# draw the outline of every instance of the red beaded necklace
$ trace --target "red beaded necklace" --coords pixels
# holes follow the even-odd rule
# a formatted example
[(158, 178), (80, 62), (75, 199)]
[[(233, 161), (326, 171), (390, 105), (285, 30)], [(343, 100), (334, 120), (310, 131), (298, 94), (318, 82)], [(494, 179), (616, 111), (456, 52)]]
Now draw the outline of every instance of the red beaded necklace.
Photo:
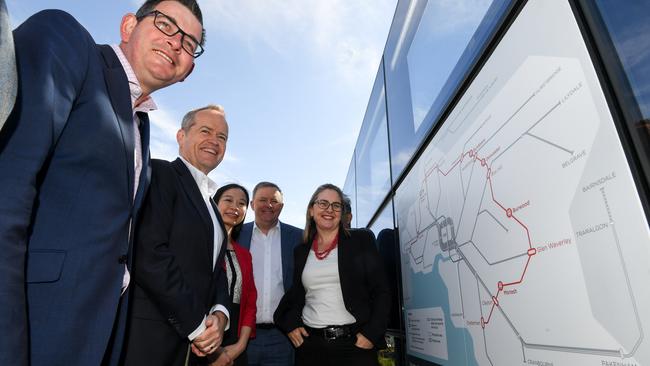
[(318, 260), (322, 260), (326, 258), (333, 249), (337, 246), (338, 242), (338, 236), (337, 234), (328, 248), (322, 251), (318, 251), (318, 240), (317, 236), (315, 236), (312, 244), (312, 248), (314, 252), (315, 256)]

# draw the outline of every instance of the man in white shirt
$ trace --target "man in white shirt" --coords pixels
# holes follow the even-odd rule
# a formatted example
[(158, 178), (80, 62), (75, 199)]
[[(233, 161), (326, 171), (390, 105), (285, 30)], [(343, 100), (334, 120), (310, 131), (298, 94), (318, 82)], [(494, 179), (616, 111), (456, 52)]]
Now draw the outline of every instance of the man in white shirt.
[(188, 359), (215, 354), (221, 344), (224, 330), (228, 328), (228, 313), (225, 307), (229, 302), (223, 260), (228, 238), (212, 198), (218, 186), (207, 176), (224, 158), (228, 136), (228, 128), (223, 108), (211, 105), (188, 112), (177, 135), (180, 157), (172, 162), (153, 159), (151, 185), (142, 210), (142, 218), (136, 234), (134, 273), (134, 286), (131, 322), (128, 329), (125, 365), (184, 365)]
[(244, 225), (239, 237), (239, 244), (250, 250), (252, 256), (254, 279), (258, 295), (257, 299), (256, 338), (249, 341), (247, 352), (249, 366), (282, 366), (293, 365), (293, 347), (286, 336), (273, 323), (273, 314), (284, 293), (291, 287), (293, 270), (293, 250), (302, 240), (302, 230), (293, 226), (280, 222), (279, 217), (283, 207), (283, 193), (276, 184), (269, 182), (260, 182), (254, 187), (251, 207), (255, 213), (255, 221)]

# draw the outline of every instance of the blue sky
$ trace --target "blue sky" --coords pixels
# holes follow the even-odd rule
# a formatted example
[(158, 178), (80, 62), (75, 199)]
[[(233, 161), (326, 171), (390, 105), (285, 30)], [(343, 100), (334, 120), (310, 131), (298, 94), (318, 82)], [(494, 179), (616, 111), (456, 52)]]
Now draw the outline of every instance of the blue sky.
[[(153, 157), (174, 160), (177, 155), (175, 135), (183, 115), (188, 110), (211, 103), (224, 105), (230, 128), (230, 134), (225, 160), (209, 175), (218, 183), (238, 182), (251, 190), (258, 181), (265, 180), (277, 183), (284, 191), (285, 205), (280, 220), (302, 228), (308, 199), (318, 185), (328, 182), (343, 186), (394, 12), (397, 0), (200, 0), (207, 36), (206, 53), (197, 60), (195, 70), (186, 81), (153, 94), (160, 110), (151, 114), (152, 126), (151, 152)], [(119, 39), (119, 22), (125, 13), (134, 12), (143, 1), (133, 0), (100, 1), (64, 0), (8, 0), (7, 4), (14, 28), (34, 12), (48, 8), (62, 9), (70, 13), (89, 30), (97, 43), (117, 43)], [(246, 221), (255, 218), (250, 209)]]

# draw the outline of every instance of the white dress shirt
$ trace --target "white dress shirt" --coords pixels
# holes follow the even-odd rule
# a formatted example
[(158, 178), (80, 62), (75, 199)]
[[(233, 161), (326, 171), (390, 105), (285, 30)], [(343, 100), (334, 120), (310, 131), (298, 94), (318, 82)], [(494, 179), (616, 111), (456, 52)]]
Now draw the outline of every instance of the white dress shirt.
[(338, 247), (336, 247), (322, 260), (316, 258), (313, 250), (310, 250), (305, 266), (303, 270), (301, 279), (306, 292), (305, 297), (305, 305), (302, 312), (302, 319), (305, 325), (314, 328), (323, 328), (332, 325), (341, 325), (352, 324), (357, 321), (352, 314), (348, 312), (345, 306), (343, 298), (338, 267)]
[[(187, 167), (195, 181), (210, 215), (214, 230), (213, 245), (214, 245), (213, 256), (213, 270), (216, 263), (217, 258), (225, 234), (222, 230), (216, 215), (218, 214), (213, 208), (210, 202), (218, 188), (217, 184), (213, 181), (205, 174), (182, 157), (179, 158)], [(210, 309), (210, 315), (216, 311), (221, 311), (226, 315), (227, 321), (224, 331), (228, 329), (230, 324), (229, 319), (229, 314), (224, 305), (216, 304)], [(203, 321), (188, 337), (191, 341), (202, 333), (206, 329), (205, 322), (206, 319), (205, 315)]]
[(281, 244), (281, 238), (280, 221), (265, 234), (261, 231), (254, 222), (250, 247), (250, 251), (252, 258), (254, 280), (258, 295), (256, 304), (257, 308), (256, 323), (273, 323), (273, 314), (277, 307), (284, 293), (282, 269)]
[[(123, 68), (127, 77), (129, 86), (132, 105), (132, 111), (134, 139), (134, 179), (133, 200), (135, 200), (136, 194), (139, 186), (139, 182), (143, 164), (142, 159), (142, 145), (141, 136), (139, 128), (140, 122), (137, 112), (148, 112), (158, 109), (152, 98), (149, 96), (136, 106), (136, 100), (141, 97), (143, 93), (134, 71), (127, 59), (118, 45), (111, 45)], [(125, 273), (123, 279), (122, 290), (122, 294), (125, 292), (130, 282), (130, 274), (125, 263)], [(129, 221), (129, 242), (130, 237), (132, 221)]]

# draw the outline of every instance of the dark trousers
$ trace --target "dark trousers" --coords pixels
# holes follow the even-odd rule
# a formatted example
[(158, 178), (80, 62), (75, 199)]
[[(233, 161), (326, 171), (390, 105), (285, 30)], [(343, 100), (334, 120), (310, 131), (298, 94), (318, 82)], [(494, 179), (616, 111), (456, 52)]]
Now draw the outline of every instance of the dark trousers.
[(293, 360), (294, 356), (293, 351), (293, 346), (285, 334), (281, 332), (278, 328), (266, 329), (256, 328), (256, 338), (250, 340), (247, 348), (248, 366), (291, 366), (294, 364)]
[(343, 337), (335, 340), (327, 341), (321, 336), (313, 334), (304, 338), (304, 343), (296, 349), (295, 362), (295, 366), (341, 366), (345, 365), (364, 366), (378, 366), (377, 352), (374, 350), (367, 350), (359, 348), (355, 346), (356, 338), (354, 335), (347, 337)]

